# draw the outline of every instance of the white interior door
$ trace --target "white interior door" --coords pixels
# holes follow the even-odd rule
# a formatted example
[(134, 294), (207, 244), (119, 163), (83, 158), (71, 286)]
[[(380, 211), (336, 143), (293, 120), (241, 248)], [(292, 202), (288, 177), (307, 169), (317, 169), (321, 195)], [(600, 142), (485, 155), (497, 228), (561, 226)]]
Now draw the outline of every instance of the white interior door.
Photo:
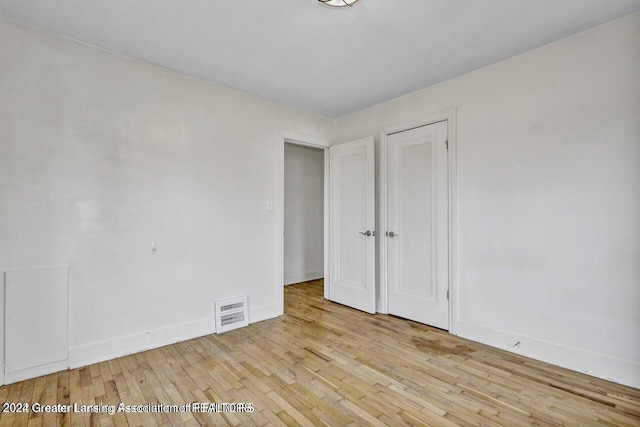
[(387, 140), (387, 228), (386, 232), (388, 308), (389, 313), (448, 330), (448, 184), (447, 161), (447, 122), (445, 121), (390, 135)]
[(375, 296), (375, 223), (374, 142), (372, 136), (363, 139), (330, 147), (330, 190), (329, 194), (330, 206), (330, 266), (329, 299), (336, 302), (370, 313), (376, 313)]

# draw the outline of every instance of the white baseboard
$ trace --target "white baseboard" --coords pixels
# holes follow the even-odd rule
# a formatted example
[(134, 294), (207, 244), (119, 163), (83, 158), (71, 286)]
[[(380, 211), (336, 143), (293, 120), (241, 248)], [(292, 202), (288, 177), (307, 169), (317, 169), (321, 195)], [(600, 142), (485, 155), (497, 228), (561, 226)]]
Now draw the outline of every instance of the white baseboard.
[(249, 320), (250, 324), (266, 320), (280, 316), (283, 313), (279, 311), (279, 304), (275, 303), (273, 304), (265, 305), (257, 307), (252, 307), (249, 303)]
[(148, 350), (215, 333), (215, 318), (212, 317), (196, 321), (181, 324), (146, 332), (125, 336), (90, 344), (70, 348), (69, 355), (69, 367), (73, 369), (131, 354)]
[[(148, 350), (215, 333), (215, 318), (212, 317), (193, 322), (189, 322), (143, 333), (135, 334), (95, 343), (71, 348), (69, 354), (69, 368), (75, 368), (113, 359), (119, 357)], [(279, 316), (278, 304), (271, 304), (250, 309), (249, 318), (251, 324)]]
[(302, 273), (292, 274), (286, 275), (284, 278), (284, 285), (287, 285), (304, 282), (312, 280), (316, 280), (324, 277), (324, 270), (317, 270), (319, 271), (314, 271)]
[[(63, 361), (9, 373), (0, 372), (0, 384), (8, 384), (68, 369), (73, 369), (156, 348), (191, 339), (215, 333), (215, 320), (214, 317), (181, 324), (146, 332), (116, 338), (80, 346), (70, 347), (68, 360)], [(276, 317), (282, 314), (279, 310), (279, 304), (275, 303), (250, 309), (250, 322), (254, 323)]]
[[(467, 339), (485, 344), (565, 368), (635, 388), (640, 388), (640, 364), (607, 356), (556, 344), (537, 339), (508, 332), (469, 322), (457, 321), (456, 325), (457, 335)], [(514, 347), (517, 342), (521, 343)]]
[(55, 362), (11, 372), (5, 372), (2, 380), (2, 384), (9, 384), (57, 372), (67, 369), (68, 365), (68, 360), (64, 360)]

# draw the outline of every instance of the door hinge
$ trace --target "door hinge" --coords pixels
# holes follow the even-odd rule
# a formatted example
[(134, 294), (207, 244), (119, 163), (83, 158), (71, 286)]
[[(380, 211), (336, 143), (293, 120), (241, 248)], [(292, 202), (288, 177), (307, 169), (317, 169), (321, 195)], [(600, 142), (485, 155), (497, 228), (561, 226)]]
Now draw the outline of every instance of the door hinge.
[(447, 300), (449, 300), (449, 290), (447, 290), (446, 295)]
[(445, 140), (445, 144), (447, 151), (449, 147), (449, 141), (447, 140)]

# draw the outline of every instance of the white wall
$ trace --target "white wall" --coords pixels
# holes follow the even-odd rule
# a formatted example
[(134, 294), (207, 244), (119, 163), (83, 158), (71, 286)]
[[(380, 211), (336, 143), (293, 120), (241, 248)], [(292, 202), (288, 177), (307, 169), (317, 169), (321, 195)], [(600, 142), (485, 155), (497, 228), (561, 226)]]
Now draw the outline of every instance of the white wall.
[[(76, 366), (212, 331), (214, 299), (247, 293), (253, 321), (278, 315), (282, 284), (279, 278), (279, 165), (281, 129), (332, 141), (334, 122), (283, 105), (96, 49), (0, 18), (0, 272), (57, 265), (70, 266), (70, 360)], [(336, 129), (340, 142), (375, 134), (386, 125), (453, 106), (458, 111), (458, 276), (456, 326), (460, 335), (640, 388), (640, 48), (640, 13), (614, 22), (339, 120)], [(265, 200), (273, 199), (274, 211), (265, 211)], [(158, 253), (151, 255), (150, 241), (157, 242)]]
[(458, 304), (453, 326), (461, 336), (640, 388), (640, 44), (640, 14), (636, 14), (338, 120), (336, 141), (348, 141), (368, 135), (378, 136), (384, 126), (451, 107), (457, 107), (458, 177), (458, 287), (453, 296)]
[(324, 274), (324, 161), (324, 150), (293, 144), (285, 144), (284, 163), (284, 285), (322, 278)]
[[(0, 272), (64, 264), (70, 267), (70, 362), (74, 366), (212, 332), (214, 299), (248, 294), (252, 322), (279, 315), (282, 284), (278, 266), (279, 231), (280, 139), (283, 130), (331, 141), (335, 122), (260, 98), (97, 49), (0, 18)], [(273, 200), (274, 211), (264, 209), (267, 199)], [(156, 241), (157, 254), (150, 253), (150, 242)]]

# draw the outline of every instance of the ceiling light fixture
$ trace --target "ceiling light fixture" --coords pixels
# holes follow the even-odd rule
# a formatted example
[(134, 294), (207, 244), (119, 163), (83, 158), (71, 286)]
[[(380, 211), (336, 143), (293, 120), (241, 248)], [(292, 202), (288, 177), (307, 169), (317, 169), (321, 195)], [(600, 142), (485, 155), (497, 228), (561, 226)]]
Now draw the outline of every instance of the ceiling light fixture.
[(317, 0), (324, 4), (331, 7), (350, 7), (357, 3), (360, 0)]

